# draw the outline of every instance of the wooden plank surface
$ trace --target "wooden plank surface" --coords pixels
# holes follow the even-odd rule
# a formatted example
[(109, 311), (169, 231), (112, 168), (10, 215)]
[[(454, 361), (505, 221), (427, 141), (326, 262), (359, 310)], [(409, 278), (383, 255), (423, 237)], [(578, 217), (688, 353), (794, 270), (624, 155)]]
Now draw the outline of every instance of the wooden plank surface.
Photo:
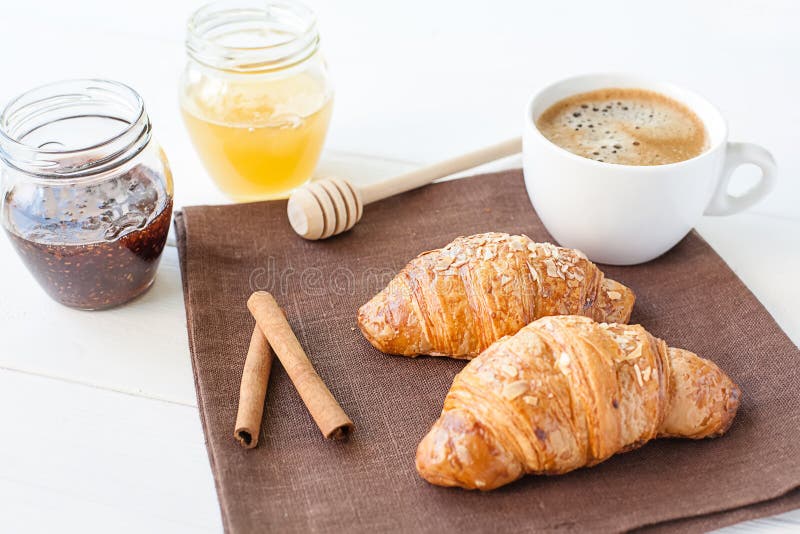
[(221, 521), (197, 411), (194, 407), (108, 391), (100, 388), (8, 370), (0, 370), (0, 426), (3, 430), (0, 444), (0, 530), (11, 533), (79, 531), (86, 532), (220, 532)]
[[(776, 194), (743, 215), (701, 220), (700, 231), (762, 301), (796, 343), (800, 343), (800, 284), (791, 283), (800, 269), (800, 187), (795, 125), (800, 123), (800, 107), (792, 105), (800, 89), (800, 70), (788, 67), (800, 56), (800, 34), (793, 27), (800, 16), (800, 2), (774, 0), (766, 3), (676, 0), (666, 10), (651, 4), (608, 0), (601, 9), (587, 0), (585, 17), (576, 3), (496, 2), (488, 10), (483, 2), (408, 0), (401, 9), (363, 0), (307, 0), (319, 15), (325, 51), (333, 68), (337, 97), (325, 164), (320, 173), (371, 181), (420, 164), (436, 161), (519, 133), (523, 103), (534, 88), (565, 75), (600, 69), (644, 72), (694, 88), (719, 105), (729, 122), (733, 139), (761, 142), (775, 153), (782, 179)], [(0, 532), (198, 532), (222, 530), (195, 404), (175, 249), (166, 250), (155, 287), (144, 297), (120, 309), (94, 313), (75, 312), (54, 304), (38, 289), (4, 238), (0, 238), (0, 493)], [(85, 76), (115, 78), (140, 90), (175, 173), (177, 206), (225, 201), (207, 177), (188, 140), (179, 116), (175, 86), (184, 61), (183, 36), (185, 19), (201, 0), (109, 2), (103, 0), (9, 1), (3, 3), (0, 32), (5, 74), (0, 89), (0, 102), (34, 85), (58, 79)], [(728, 529), (732, 532), (800, 530), (800, 510), (775, 519), (751, 522)], [(565, 32), (588, 46), (561, 46)], [(740, 185), (755, 175), (746, 169), (736, 179)]]

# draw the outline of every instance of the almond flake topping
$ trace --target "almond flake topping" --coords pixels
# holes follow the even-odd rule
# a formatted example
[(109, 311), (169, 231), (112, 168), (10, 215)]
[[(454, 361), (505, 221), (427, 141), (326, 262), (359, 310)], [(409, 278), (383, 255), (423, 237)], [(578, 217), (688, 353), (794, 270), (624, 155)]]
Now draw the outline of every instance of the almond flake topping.
[(619, 300), (622, 296), (620, 292), (614, 291), (608, 291), (607, 294), (610, 299), (615, 300)]
[(463, 254), (459, 254), (456, 258), (456, 260), (452, 265), (453, 268), (458, 268), (462, 266), (468, 262), (468, 258)]
[(636, 342), (629, 340), (620, 337), (621, 341), (619, 345), (620, 349), (624, 352), (623, 357), (619, 360), (625, 361), (629, 361), (641, 358), (643, 351), (642, 345), (634, 343)]
[(553, 278), (560, 277), (560, 273), (552, 259), (548, 259), (544, 261), (546, 267), (546, 271), (548, 276)]
[(516, 381), (505, 385), (503, 389), (503, 397), (509, 400), (512, 400), (518, 397), (524, 393), (528, 391), (529, 386), (527, 381)]
[(444, 270), (448, 268), (453, 261), (453, 257), (442, 255), (436, 260), (436, 270)]
[(568, 353), (562, 352), (559, 357), (557, 361), (557, 365), (562, 372), (566, 373), (568, 369), (571, 359)]
[(634, 370), (636, 375), (637, 381), (640, 387), (643, 387), (643, 380), (641, 371), (638, 365), (639, 364), (634, 364)]
[(532, 406), (536, 406), (540, 403), (538, 397), (530, 396), (525, 396), (524, 398), (523, 396), (523, 401), (527, 404), (531, 405)]
[(524, 239), (518, 236), (514, 236), (516, 237), (509, 242), (509, 248), (514, 251), (524, 250), (525, 246)]
[(511, 377), (516, 377), (518, 373), (517, 369), (515, 366), (506, 363), (501, 366), (502, 371), (506, 374)]
[(530, 273), (533, 280), (538, 282), (539, 280), (539, 274), (538, 272), (532, 265), (528, 264), (529, 270)]

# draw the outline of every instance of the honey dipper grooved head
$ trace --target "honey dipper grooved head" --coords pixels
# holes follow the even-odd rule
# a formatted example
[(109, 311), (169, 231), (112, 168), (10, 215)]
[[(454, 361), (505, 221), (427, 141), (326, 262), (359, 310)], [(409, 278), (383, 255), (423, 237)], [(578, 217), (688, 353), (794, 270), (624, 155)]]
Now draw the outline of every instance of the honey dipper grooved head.
[(313, 240), (324, 239), (351, 229), (360, 219), (363, 211), (363, 204), (360, 193), (350, 182), (336, 178), (328, 178), (309, 183), (293, 192), (289, 199), (287, 206), (287, 213), (290, 224), (296, 233), (306, 239)]

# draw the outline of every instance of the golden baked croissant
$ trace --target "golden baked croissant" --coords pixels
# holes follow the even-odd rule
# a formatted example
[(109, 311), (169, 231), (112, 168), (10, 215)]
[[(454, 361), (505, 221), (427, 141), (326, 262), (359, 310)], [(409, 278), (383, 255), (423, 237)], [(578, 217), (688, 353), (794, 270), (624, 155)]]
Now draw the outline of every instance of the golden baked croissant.
[(582, 316), (561, 316), (538, 319), (512, 336), (499, 340), (471, 362), (454, 378), (441, 415), (417, 448), (416, 465), (421, 476), (432, 484), (484, 490), (494, 489), (528, 474), (559, 474), (601, 462), (614, 454), (634, 449), (657, 437), (703, 438), (722, 435), (730, 425), (739, 406), (739, 388), (715, 364), (683, 349), (670, 348), (638, 325), (600, 324)]
[(422, 354), (460, 358), (472, 358), (501, 337), (515, 333), (528, 323), (543, 316), (575, 314), (587, 316), (599, 321), (625, 323), (629, 319), (634, 300), (633, 292), (621, 284), (605, 278), (602, 272), (579, 251), (557, 247), (548, 243), (537, 243), (525, 236), (500, 233), (486, 233), (456, 239), (444, 248), (422, 253), (408, 264), (385, 288), (359, 310), (358, 321), (360, 329), (373, 346), (386, 353), (414, 356)]

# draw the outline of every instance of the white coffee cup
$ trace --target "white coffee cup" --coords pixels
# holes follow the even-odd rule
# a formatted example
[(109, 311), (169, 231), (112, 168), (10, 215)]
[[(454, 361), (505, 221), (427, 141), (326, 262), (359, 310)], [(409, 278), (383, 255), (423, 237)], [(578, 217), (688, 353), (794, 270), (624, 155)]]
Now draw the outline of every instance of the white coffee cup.
[[(571, 78), (554, 83), (535, 94), (526, 107), (523, 140), (523, 165), (526, 188), (534, 208), (548, 230), (561, 246), (579, 249), (595, 262), (619, 265), (629, 265), (649, 261), (668, 251), (687, 234), (703, 215), (727, 215), (749, 208), (772, 190), (776, 182), (777, 173), (775, 161), (767, 150), (755, 144), (727, 142), (727, 125), (719, 111), (705, 99), (694, 93), (672, 85), (633, 75), (619, 74), (590, 74)], [(675, 163), (653, 166), (634, 166), (595, 161), (574, 154), (552, 143), (537, 129), (535, 121), (549, 106), (566, 97), (603, 88), (640, 88), (659, 92), (681, 102), (694, 111), (706, 127), (709, 148), (695, 158)], [(728, 188), (733, 171), (742, 164), (757, 165), (763, 171), (759, 182), (744, 194), (736, 196), (730, 194)]]

